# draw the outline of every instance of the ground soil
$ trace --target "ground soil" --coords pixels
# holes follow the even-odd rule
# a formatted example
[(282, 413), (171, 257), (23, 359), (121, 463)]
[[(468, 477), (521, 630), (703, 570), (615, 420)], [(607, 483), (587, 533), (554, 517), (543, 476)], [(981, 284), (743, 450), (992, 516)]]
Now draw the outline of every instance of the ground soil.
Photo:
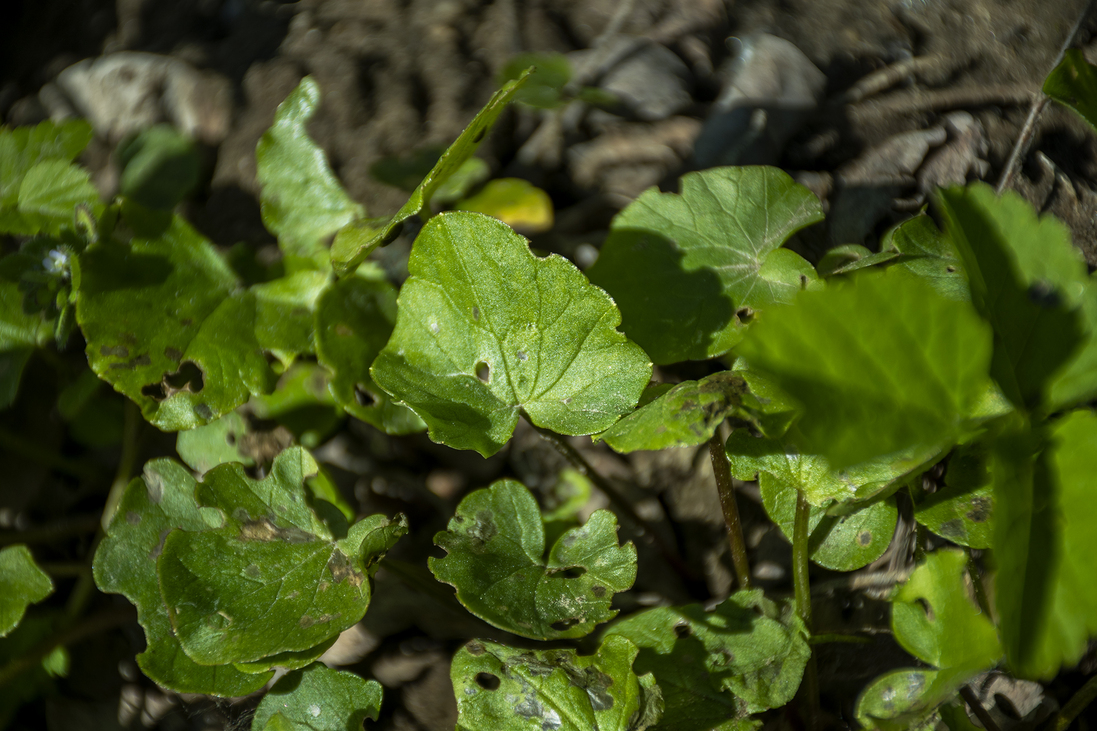
[[(1037, 91), (1088, 0), (360, 0), (47, 0), (22, 3), (11, 22), (0, 22), (0, 120), (13, 125), (38, 122), (52, 112), (39, 90), (79, 59), (130, 49), (170, 55), (217, 76), (231, 89), (231, 126), (206, 145), (204, 183), (186, 207), (186, 215), (218, 245), (272, 246), (259, 218), (254, 151), (277, 106), (307, 73), (315, 77), (324, 93), (322, 107), (310, 128), (350, 192), (373, 215), (392, 213), (407, 195), (374, 179), (369, 170), (379, 159), (451, 142), (497, 86), (500, 70), (516, 52), (574, 52), (597, 45), (609, 22), (622, 21), (616, 35), (648, 37), (670, 49), (684, 64), (689, 102), (665, 120), (591, 112), (541, 149), (529, 145), (547, 117), (532, 109), (514, 109), (504, 116), (483, 152), (495, 176), (520, 176), (548, 190), (556, 207), (557, 226), (533, 244), (578, 257), (583, 244), (598, 244), (612, 215), (649, 184), (674, 189), (678, 175), (693, 167), (692, 144), (727, 79), (726, 66), (743, 39), (759, 30), (791, 41), (825, 74), (825, 96), (772, 159), (822, 194), (835, 209), (866, 154), (904, 133), (944, 127), (946, 114), (968, 112), (982, 131), (978, 144), (950, 146), (962, 178), (998, 181)], [(533, 433), (520, 430), (509, 448), (491, 461), (430, 444), (425, 438), (389, 439), (357, 423), (319, 451), (364, 512), (407, 512), (417, 530), (398, 557), (420, 564), (463, 493), (501, 475), (516, 475), (534, 490), (547, 488), (564, 462)], [(436, 731), (454, 728), (455, 712), (448, 676), (448, 657), (467, 637), (501, 635), (443, 600), (423, 596), (383, 572), (349, 667), (389, 687), (379, 728)], [(678, 579), (641, 543), (641, 577), (623, 609), (654, 601), (703, 601), (728, 592), (731, 578), (719, 508), (705, 455), (691, 450), (619, 458), (587, 444), (579, 445), (600, 470), (628, 480), (639, 508), (678, 541), (701, 575), (691, 582)], [(119, 703), (133, 703), (128, 727), (221, 728), (245, 722), (250, 700), (230, 704), (163, 694), (141, 679), (131, 661), (142, 642), (135, 624), (126, 634), (105, 635), (74, 650), (74, 667), (61, 696), (22, 713), (15, 727), (116, 727)], [(1066, 110), (1052, 106), (1044, 112), (1011, 187), (1067, 222), (1092, 267), (1097, 263), (1097, 136)], [(878, 218), (805, 236), (797, 246), (812, 259), (834, 243), (864, 243), (871, 248), (884, 228), (920, 205), (921, 159), (896, 178), (878, 168), (856, 184), (885, 192)], [(909, 660), (882, 631), (870, 648), (823, 653), (824, 703), (836, 728), (847, 724), (857, 692), (870, 679)], [(749, 485), (743, 488), (745, 520), (755, 562), (767, 566), (769, 587), (778, 592), (789, 590), (787, 544), (771, 531)], [(886, 605), (862, 594), (841, 593), (821, 599), (817, 621), (831, 628), (886, 628)], [(112, 140), (98, 139), (83, 159), (109, 194)], [(913, 68), (851, 102), (850, 92), (876, 72), (918, 59)], [(1076, 44), (1097, 58), (1096, 17), (1079, 31)], [(696, 364), (663, 374), (671, 380), (704, 374)], [(18, 498), (29, 511), (55, 494), (43, 489), (39, 497)], [(151, 438), (147, 451), (171, 453), (171, 440)], [(31, 469), (23, 484), (40, 485), (47, 478)], [(856, 230), (857, 240), (836, 240), (845, 230)]]

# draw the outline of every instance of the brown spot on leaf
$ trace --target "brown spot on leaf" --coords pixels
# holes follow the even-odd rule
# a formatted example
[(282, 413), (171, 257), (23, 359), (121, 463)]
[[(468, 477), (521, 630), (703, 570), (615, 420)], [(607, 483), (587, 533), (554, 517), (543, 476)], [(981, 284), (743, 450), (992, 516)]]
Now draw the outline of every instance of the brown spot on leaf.
[(603, 598), (606, 593), (606, 587), (598, 585), (594, 585), (591, 589), (591, 593), (597, 598)]
[(103, 356), (108, 356), (126, 358), (129, 356), (129, 351), (127, 347), (123, 346), (100, 346), (100, 354)]
[(336, 324), (335, 328), (335, 332), (337, 336), (344, 337), (350, 337), (354, 335), (354, 332), (351, 327), (344, 323), (341, 322)]
[(867, 531), (861, 531), (857, 536), (857, 542), (860, 546), (865, 547), (869, 546), (872, 541), (872, 532), (865, 530)]
[(171, 346), (167, 346), (164, 350), (165, 357), (177, 363), (183, 358), (183, 352)]
[(971, 503), (972, 509), (965, 515), (972, 521), (978, 523), (986, 522), (990, 518), (992, 503), (988, 497), (982, 496), (977, 496), (972, 498)]
[(481, 655), (485, 652), (485, 648), (480, 642), (476, 641), (470, 641), (466, 646), (467, 651), (471, 654), (475, 656)]
[(239, 540), (264, 542), (279, 541), (290, 543), (305, 543), (315, 540), (315, 536), (295, 526), (278, 527), (271, 518), (263, 518), (256, 520), (251, 520), (243, 523), (240, 529)]
[(356, 588), (362, 585), (364, 578), (361, 572), (357, 571), (351, 564), (347, 556), (337, 549), (328, 563), (328, 569), (331, 571), (334, 582), (338, 584), (346, 581), (352, 586)]

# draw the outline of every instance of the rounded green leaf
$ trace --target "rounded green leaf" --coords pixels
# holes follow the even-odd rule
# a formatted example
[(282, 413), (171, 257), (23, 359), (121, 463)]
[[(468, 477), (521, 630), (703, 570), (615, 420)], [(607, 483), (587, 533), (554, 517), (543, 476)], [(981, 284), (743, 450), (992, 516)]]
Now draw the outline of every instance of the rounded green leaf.
[(161, 591), (178, 641), (194, 661), (209, 665), (257, 661), (279, 653), (309, 651), (360, 620), (370, 601), (369, 569), (408, 528), (403, 516), (394, 521), (376, 514), (353, 525), (345, 538), (337, 538), (308, 504), (303, 480), (317, 469), (314, 461), (302, 449), (294, 448), (279, 454), (268, 477), (259, 482), (247, 478), (240, 464), (219, 465), (205, 475), (198, 492), (201, 504), (219, 511), (224, 524), (204, 531), (176, 530), (168, 535), (157, 563)]
[(447, 557), (429, 560), (431, 570), (438, 580), (456, 587), (458, 600), (474, 614), (497, 627), (525, 637), (537, 639), (575, 638), (587, 635), (598, 624), (615, 617), (618, 611), (609, 609), (614, 594), (631, 588), (636, 576), (636, 553), (634, 545), (618, 546), (616, 518), (606, 510), (595, 511), (584, 526), (564, 531), (545, 557), (544, 523), (536, 502), (525, 486), (512, 480), (502, 480), (464, 497), (446, 531), (436, 534), (433, 541), (447, 551)]
[(725, 353), (738, 342), (758, 311), (777, 303), (787, 302), (817, 277), (810, 264), (791, 251), (778, 249), (795, 231), (823, 219), (819, 199), (780, 170), (763, 167), (720, 168), (687, 174), (681, 178), (681, 195), (649, 189), (614, 218), (597, 262), (589, 270), (591, 281), (605, 288), (616, 300), (623, 315), (623, 329), (659, 364), (705, 359)]
[(765, 598), (760, 590), (738, 592), (707, 613), (701, 605), (649, 609), (616, 623), (607, 630), (606, 637), (623, 636), (641, 649), (635, 664), (636, 673), (652, 672), (663, 693), (666, 713), (658, 728), (665, 731), (704, 731), (730, 721), (745, 719), (746, 715), (786, 705), (796, 693), (810, 654), (805, 627), (789, 601), (774, 602)]
[(967, 445), (957, 448), (950, 457), (944, 486), (934, 493), (920, 498), (915, 506), (915, 519), (934, 533), (959, 545), (980, 549), (990, 548), (992, 539), (994, 495), (987, 463), (987, 456), (984, 446), (977, 444), (973, 446)]
[(451, 674), (458, 710), (457, 729), (467, 731), (641, 731), (654, 723), (660, 715), (658, 688), (648, 680), (638, 678), (632, 667), (638, 649), (624, 637), (606, 638), (594, 656), (580, 656), (571, 650), (527, 651), (480, 640), (469, 642), (454, 657)]
[(320, 298), (316, 311), (316, 349), (318, 361), (331, 372), (330, 391), (336, 402), (349, 414), (391, 434), (404, 434), (424, 430), (425, 424), (410, 409), (396, 403), (372, 381), (369, 370), (376, 357), (390, 337), (396, 318), (396, 289), (386, 281), (349, 276), (331, 285)]
[(253, 466), (255, 460), (241, 452), (241, 443), (248, 431), (246, 420), (238, 413), (233, 411), (207, 425), (180, 432), (177, 437), (176, 450), (180, 457), (187, 465), (200, 474), (207, 472), (215, 466), (231, 462), (238, 462), (247, 466)]
[(331, 248), (332, 267), (339, 276), (346, 276), (355, 270), (366, 258), (373, 249), (390, 242), (398, 236), (403, 222), (427, 209), (434, 195), (450, 177), (457, 173), (472, 156), (506, 106), (528, 78), (532, 70), (528, 69), (515, 79), (507, 82), (501, 87), (442, 155), (412, 193), (407, 202), (390, 218), (377, 221), (358, 221), (344, 227), (337, 235)]
[[(858, 699), (856, 710), (857, 719), (863, 727), (883, 731), (927, 731), (936, 727), (931, 718), (936, 708), (947, 696), (954, 693), (962, 683), (955, 685), (940, 683), (943, 673), (933, 670), (902, 669), (887, 673), (877, 678), (863, 690)], [(948, 690), (947, 694), (939, 691)]]
[(817, 292), (805, 292), (790, 306), (771, 309), (751, 330), (736, 351), (750, 366), (770, 376), (778, 386), (803, 405), (803, 413), (797, 423), (803, 451), (826, 456), (833, 468), (843, 468), (905, 450), (947, 449), (958, 439), (986, 391), (991, 354), (991, 332), (967, 302), (945, 299), (927, 284), (901, 270), (859, 272), (851, 280)]
[(268, 392), (275, 381), (257, 336), (257, 298), (252, 292), (240, 291), (238, 279), (211, 244), (177, 216), (160, 238), (150, 239), (135, 238), (128, 246), (107, 240), (88, 248), (80, 258), (81, 276), (77, 294), (77, 320), (86, 336), (89, 365), (102, 378), (139, 405), (145, 418), (166, 432), (204, 425), (246, 401), (249, 394)]
[(243, 696), (260, 689), (271, 677), (272, 673), (246, 674), (230, 665), (206, 666), (197, 664), (184, 653), (172, 629), (158, 583), (156, 561), (162, 550), (165, 536), (174, 529), (201, 531), (211, 527), (210, 520), (216, 517), (201, 509), (196, 499), (197, 482), (184, 467), (168, 459), (157, 459), (146, 464), (143, 477), (135, 479), (128, 485), (104, 539), (97, 549), (93, 565), (95, 582), (103, 592), (124, 594), (137, 608), (139, 621), (145, 631), (148, 649), (137, 657), (139, 667), (154, 682), (180, 692), (201, 693), (225, 697)]
[(377, 721), (382, 701), (382, 686), (375, 681), (367, 681), (352, 673), (330, 669), (320, 664), (314, 664), (283, 676), (265, 695), (256, 708), (251, 727), (253, 731), (272, 729), (291, 731), (361, 731), (366, 718)]
[(601, 432), (634, 406), (652, 371), (644, 351), (616, 330), (620, 317), (610, 297), (589, 283), (571, 263), (556, 255), (541, 259), (531, 253), (525, 240), (499, 221), (480, 214), (455, 212), (440, 214), (426, 224), (414, 243), (409, 262), (410, 277), (401, 290), (395, 331), (370, 370), (376, 382), (426, 421), (432, 439), (455, 448), (474, 449), (486, 457), (498, 451), (510, 437), (522, 411), (536, 424), (562, 434), (579, 435)]
[(319, 85), (307, 75), (292, 93), (279, 105), (273, 124), (261, 138), (256, 149), (257, 177), (261, 187), (261, 212), (264, 225), (278, 237), (280, 247), (287, 255), (309, 258), (320, 249), (321, 241), (351, 221), (365, 215), (364, 208), (349, 197), (332, 171), (324, 153), (309, 136), (306, 126), (320, 102)]
[(52, 580), (36, 564), (28, 548), (24, 545), (13, 545), (0, 550), (0, 637), (5, 637), (21, 622), (28, 605), (40, 602), (52, 593), (54, 588)]

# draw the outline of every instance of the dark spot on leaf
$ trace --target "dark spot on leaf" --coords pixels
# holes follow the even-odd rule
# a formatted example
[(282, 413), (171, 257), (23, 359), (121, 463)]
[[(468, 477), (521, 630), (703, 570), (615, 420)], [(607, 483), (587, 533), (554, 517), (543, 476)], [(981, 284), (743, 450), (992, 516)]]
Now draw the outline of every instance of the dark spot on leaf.
[(520, 350), (515, 354), (519, 361), (524, 361), (528, 360), (528, 355), (523, 351)]
[(206, 403), (199, 403), (193, 406), (194, 412), (202, 419), (208, 421), (215, 415), (213, 411)]
[(371, 393), (363, 388), (360, 384), (356, 384), (355, 389), (355, 399), (358, 404), (363, 407), (373, 407), (377, 402), (376, 397)]
[(140, 523), (142, 519), (141, 515), (133, 511), (128, 511), (125, 516), (128, 523), (132, 525), (135, 525)]
[(962, 521), (958, 519), (954, 519), (942, 523), (938, 531), (941, 536), (947, 538), (955, 538), (964, 536), (966, 532), (963, 525)]
[(1061, 297), (1059, 293), (1052, 283), (1042, 280), (1033, 283), (1029, 288), (1027, 293), (1031, 302), (1045, 308), (1055, 308), (1061, 305)]
[(340, 583), (346, 580), (352, 586), (358, 588), (363, 582), (364, 576), (352, 566), (347, 556), (337, 549), (328, 563), (328, 568), (331, 572), (335, 583)]
[(483, 689), (491, 691), (497, 690), (500, 686), (500, 679), (494, 674), (484, 672), (480, 672), (475, 677), (475, 682)]
[(990, 516), (992, 503), (989, 498), (982, 496), (977, 496), (972, 498), (971, 503), (972, 509), (965, 515), (972, 521), (978, 523), (986, 522)]
[(923, 598), (917, 598), (915, 601), (922, 609), (926, 615), (927, 619), (931, 622), (935, 622), (935, 613), (931, 605)]
[(344, 323), (341, 322), (336, 324), (334, 329), (337, 336), (344, 337), (349, 337), (354, 335), (354, 332), (351, 327)]
[(177, 363), (181, 360), (183, 356), (183, 352), (171, 346), (167, 346), (164, 350), (164, 355), (169, 359)]
[(485, 651), (484, 646), (480, 643), (476, 641), (471, 641), (466, 645), (466, 649), (471, 655), (476, 656), (482, 655)]
[(129, 356), (129, 351), (127, 347), (123, 346), (101, 346), (100, 351), (101, 355), (125, 358)]
[(551, 623), (551, 628), (557, 631), (564, 631), (581, 622), (581, 618), (570, 618), (563, 620), (559, 620)]
[(479, 307), (475, 306), (472, 309), (472, 318), (477, 322), (480, 318), (480, 311)]
[(861, 531), (857, 537), (857, 542), (860, 546), (865, 547), (869, 546), (872, 541), (872, 533), (869, 531)]
[(231, 446), (235, 446), (237, 441), (235, 433), (231, 432), (226, 432), (226, 443)]
[(128, 361), (109, 364), (110, 369), (115, 370), (123, 369), (126, 370), (133, 370), (138, 367), (150, 365), (151, 361), (147, 353), (139, 355)]
[(591, 593), (597, 598), (603, 598), (606, 593), (606, 587), (598, 585), (596, 585), (591, 588)]
[(472, 139), (472, 143), (479, 143), (484, 137), (488, 128), (483, 127), (476, 131)]
[(193, 324), (193, 320), (190, 318), (184, 318), (180, 320), (180, 324), (184, 327), (189, 327)]
[(490, 383), (490, 366), (485, 362), (482, 361), (477, 363), (475, 369), (475, 374), (478, 379), (485, 383)]
[(748, 307), (742, 307), (735, 314), (740, 323), (745, 325), (750, 323), (754, 317), (754, 311)]
[(482, 544), (491, 540), (498, 532), (493, 520), (494, 517), (492, 511), (482, 510), (476, 514), (473, 524), (468, 530), (469, 535)]
[(255, 578), (259, 577), (260, 571), (259, 567), (255, 564), (249, 564), (245, 569), (245, 573), (248, 577)]
[(801, 289), (807, 288), (806, 287), (808, 283), (808, 279), (806, 275), (802, 274), (800, 276)]
[(954, 266), (950, 265), (946, 267), (946, 272), (949, 273), (955, 273), (956, 269)]
[(674, 632), (676, 636), (681, 639), (688, 637), (693, 633), (689, 625), (682, 623), (684, 624), (679, 624), (674, 627)]

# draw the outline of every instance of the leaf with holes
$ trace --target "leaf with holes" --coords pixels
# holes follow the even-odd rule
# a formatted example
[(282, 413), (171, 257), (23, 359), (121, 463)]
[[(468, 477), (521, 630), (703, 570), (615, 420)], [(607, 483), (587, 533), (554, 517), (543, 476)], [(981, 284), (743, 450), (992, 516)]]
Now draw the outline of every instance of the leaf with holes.
[(572, 650), (527, 651), (479, 640), (470, 641), (453, 658), (451, 675), (458, 706), (457, 728), (463, 731), (603, 731), (643, 731), (653, 725), (662, 713), (662, 702), (658, 688), (650, 675), (639, 676), (631, 669), (638, 649), (623, 637), (606, 638), (593, 656), (579, 656)]
[(588, 270), (592, 282), (608, 290), (622, 311), (624, 331), (644, 348), (657, 364), (705, 359), (725, 353), (737, 343), (756, 314), (774, 304), (788, 302), (818, 279), (813, 267), (791, 250), (779, 248), (798, 230), (823, 219), (819, 199), (780, 170), (765, 167), (716, 168), (681, 177), (682, 195), (650, 189), (615, 217), (596, 263)]
[(80, 256), (81, 276), (77, 292), (77, 320), (85, 335), (89, 365), (102, 378), (139, 405), (145, 418), (164, 431), (188, 429), (210, 422), (245, 402), (249, 395), (270, 391), (275, 381), (256, 333), (258, 304), (255, 293), (240, 290), (240, 282), (212, 245), (177, 216), (161, 237), (152, 239), (134, 238), (129, 245), (107, 240), (90, 247)]
[(994, 594), (1008, 665), (1020, 677), (1049, 680), (1064, 666), (1071, 667), (1082, 657), (1089, 639), (1097, 635), (1097, 584), (1093, 583), (1092, 557), (1097, 554), (1097, 500), (1097, 414), (1087, 409), (1070, 413), (1048, 425), (1046, 433), (1021, 429), (1004, 434), (993, 444), (990, 473), (994, 489), (995, 525), (992, 544), (998, 568)]
[(26, 545), (13, 545), (0, 550), (0, 637), (6, 637), (22, 620), (27, 606), (41, 601), (51, 594), (54, 588), (53, 583), (49, 576), (39, 568)]
[(426, 224), (414, 244), (409, 261), (410, 277), (401, 290), (395, 331), (370, 370), (376, 383), (423, 418), (434, 441), (491, 456), (509, 440), (521, 412), (537, 425), (566, 435), (584, 435), (604, 430), (635, 405), (651, 374), (651, 365), (643, 351), (615, 329), (620, 317), (610, 297), (589, 283), (571, 263), (555, 254), (542, 259), (532, 254), (525, 240), (499, 221), (480, 214), (455, 212), (440, 214)]
[(673, 386), (619, 421), (606, 431), (594, 437), (595, 441), (603, 440), (615, 450), (624, 453), (640, 450), (657, 450), (672, 447), (693, 446), (707, 442), (726, 418), (738, 411), (746, 385), (740, 376), (729, 371), (725, 371), (694, 381), (686, 381)]
[(361, 731), (365, 719), (378, 720), (382, 698), (382, 686), (376, 681), (367, 681), (352, 673), (334, 670), (317, 663), (283, 676), (264, 696), (257, 707), (251, 725), (252, 731)]
[[(744, 728), (745, 716), (787, 704), (797, 691), (810, 654), (805, 627), (789, 601), (774, 602), (765, 598), (760, 590), (737, 592), (708, 613), (701, 605), (649, 609), (612, 625), (605, 637), (624, 636), (641, 649), (634, 666), (638, 673), (652, 672), (663, 692), (666, 712), (657, 728), (663, 731), (706, 731), (711, 728)], [(722, 726), (731, 720), (731, 727)]]
[(157, 563), (161, 591), (176, 636), (186, 653), (199, 664), (251, 663), (282, 653), (298, 653), (315, 648), (360, 620), (370, 600), (369, 570), (407, 529), (406, 520), (374, 515), (353, 524), (345, 537), (334, 535), (308, 503), (303, 482), (317, 467), (307, 452), (295, 447), (278, 455), (268, 477), (258, 482), (246, 477), (240, 464), (221, 465), (207, 473), (198, 489), (198, 502), (205, 508), (214, 508), (223, 522), (205, 531), (175, 530), (168, 535)]
[(438, 580), (456, 587), (458, 600), (475, 615), (497, 627), (533, 639), (581, 638), (618, 613), (609, 608), (614, 594), (631, 588), (636, 576), (636, 552), (633, 545), (618, 546), (616, 517), (606, 510), (595, 511), (584, 526), (564, 532), (545, 557), (544, 523), (536, 502), (526, 487), (513, 480), (502, 480), (464, 497), (446, 531), (436, 534), (433, 541), (448, 552), (446, 558), (429, 558), (430, 568)]
[(157, 578), (157, 560), (161, 553), (166, 535), (174, 529), (204, 531), (218, 524), (217, 512), (200, 506), (196, 499), (197, 482), (185, 468), (172, 460), (158, 459), (145, 464), (144, 476), (131, 481), (96, 552), (93, 565), (95, 582), (103, 592), (122, 594), (137, 606), (139, 621), (145, 632), (148, 648), (136, 658), (143, 673), (160, 685), (180, 692), (209, 694), (224, 697), (243, 696), (262, 688), (272, 676), (270, 672), (255, 674), (244, 673), (230, 665), (200, 665), (185, 654), (172, 628)]
[(915, 520), (941, 537), (960, 545), (978, 549), (991, 548), (993, 524), (993, 487), (990, 481), (985, 443), (977, 442), (973, 445), (965, 445), (954, 450), (950, 457), (944, 485), (934, 493), (920, 497), (915, 506)]
[(1019, 408), (1048, 413), (1097, 396), (1097, 287), (1088, 275), (1081, 253), (1072, 245), (1068, 228), (1052, 216), (1039, 216), (1027, 201), (1009, 190), (1000, 197), (986, 184), (943, 190), (939, 195), (949, 234), (959, 250), (970, 280), (973, 304), (995, 331), (992, 373), (1007, 397)]
[(851, 280), (818, 292), (805, 292), (792, 305), (772, 310), (752, 328), (736, 351), (752, 367), (771, 377), (779, 387), (803, 405), (803, 412), (797, 423), (802, 451), (825, 456), (835, 470), (900, 452), (928, 452), (950, 448), (978, 418), (989, 387), (991, 333), (968, 303), (945, 299), (921, 280), (903, 271), (859, 272)]
[(996, 629), (988, 617), (978, 608), (965, 585), (964, 577), (967, 560), (963, 551), (943, 550), (929, 555), (893, 597), (892, 630), (899, 644), (918, 659), (938, 668), (934, 670), (897, 670), (880, 677), (864, 690), (858, 702), (857, 715), (863, 725), (888, 731), (908, 728), (935, 711), (937, 707), (954, 696), (959, 688), (981, 672), (996, 665), (1003, 654)]
[(354, 275), (338, 281), (328, 288), (321, 297), (317, 306), (315, 331), (317, 360), (331, 372), (330, 391), (336, 402), (349, 414), (391, 434), (406, 434), (424, 430), (426, 425), (410, 409), (397, 403), (373, 382), (369, 370), (376, 357), (390, 337), (396, 318), (396, 289), (386, 281)]
[(261, 188), (261, 208), (263, 223), (278, 239), (283, 252), (290, 257), (311, 258), (322, 252), (321, 242), (348, 223), (365, 215), (364, 208), (350, 198), (332, 171), (324, 153), (308, 134), (306, 126), (321, 101), (319, 88), (313, 77), (306, 76), (297, 87), (279, 106), (272, 125), (260, 140), (256, 148), (257, 178)]
[(354, 271), (376, 247), (391, 243), (399, 234), (404, 221), (427, 210), (436, 191), (470, 159), (504, 109), (525, 82), (533, 69), (528, 69), (515, 79), (505, 82), (444, 153), (397, 213), (390, 218), (377, 221), (358, 221), (344, 227), (337, 235), (331, 250), (332, 265), (338, 276), (344, 276)]

